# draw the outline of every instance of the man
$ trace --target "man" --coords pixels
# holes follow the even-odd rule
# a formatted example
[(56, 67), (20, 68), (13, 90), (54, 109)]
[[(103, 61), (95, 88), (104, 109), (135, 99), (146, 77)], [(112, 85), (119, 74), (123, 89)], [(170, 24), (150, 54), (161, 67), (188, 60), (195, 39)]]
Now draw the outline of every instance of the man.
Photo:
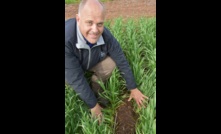
[[(129, 102), (132, 98), (135, 100), (139, 107), (143, 106), (143, 103), (148, 97), (144, 95), (137, 89), (134, 77), (128, 63), (118, 42), (113, 36), (108, 29), (104, 27), (105, 14), (105, 10), (103, 6), (100, 1), (96, 0), (82, 0), (79, 6), (78, 14), (76, 14), (76, 19), (74, 18), (70, 19), (65, 22), (65, 82), (71, 86), (79, 95), (82, 100), (87, 104), (91, 111), (92, 115), (101, 119), (102, 115), (101, 108), (102, 100), (99, 104), (97, 100), (101, 100), (98, 93), (102, 90), (97, 81), (100, 80), (104, 82), (110, 77), (113, 70), (117, 66), (126, 82), (127, 87), (130, 91), (130, 95)], [(84, 75), (84, 71), (90, 71), (94, 73), (91, 79), (92, 83), (90, 88)]]

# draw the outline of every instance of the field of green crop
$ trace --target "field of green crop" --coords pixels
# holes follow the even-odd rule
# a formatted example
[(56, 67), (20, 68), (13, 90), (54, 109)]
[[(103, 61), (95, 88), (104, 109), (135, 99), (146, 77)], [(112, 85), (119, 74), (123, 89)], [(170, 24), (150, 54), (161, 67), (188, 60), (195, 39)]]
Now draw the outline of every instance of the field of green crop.
[[(136, 125), (136, 134), (156, 134), (156, 18), (154, 17), (152, 18), (141, 18), (137, 20), (130, 20), (124, 21), (120, 18), (115, 19), (113, 22), (108, 21), (104, 25), (110, 29), (110, 30), (119, 42), (122, 48), (134, 74), (138, 88), (142, 93), (150, 98), (147, 108), (139, 109), (138, 108), (134, 101), (133, 102), (135, 111), (139, 116)], [(65, 92), (65, 134), (113, 134), (116, 126), (115, 119), (116, 109), (121, 103), (123, 99), (129, 97), (129, 92), (127, 92), (124, 79), (123, 80), (118, 69), (115, 69), (111, 77), (106, 84), (100, 83), (103, 87), (105, 91), (102, 95), (107, 98), (111, 101), (111, 105), (107, 108), (103, 109), (104, 119), (103, 123), (101, 125), (97, 125), (98, 121), (90, 118), (90, 112), (86, 105), (76, 94), (72, 89), (66, 85)]]

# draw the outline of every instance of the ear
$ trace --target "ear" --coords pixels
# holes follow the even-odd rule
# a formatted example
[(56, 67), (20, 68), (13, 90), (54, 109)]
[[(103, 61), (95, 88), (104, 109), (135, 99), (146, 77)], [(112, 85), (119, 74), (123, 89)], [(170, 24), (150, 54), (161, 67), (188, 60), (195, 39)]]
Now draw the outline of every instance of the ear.
[(80, 18), (79, 14), (76, 14), (76, 19), (79, 24)]

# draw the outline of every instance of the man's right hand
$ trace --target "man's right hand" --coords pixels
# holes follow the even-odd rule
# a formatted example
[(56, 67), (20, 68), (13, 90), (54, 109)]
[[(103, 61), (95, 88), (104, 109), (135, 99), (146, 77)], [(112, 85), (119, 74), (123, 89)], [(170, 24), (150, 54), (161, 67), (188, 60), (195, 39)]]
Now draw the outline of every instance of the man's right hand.
[(98, 103), (95, 105), (96, 106), (92, 108), (91, 111), (92, 117), (95, 117), (97, 119), (98, 117), (99, 124), (101, 124), (103, 116), (101, 111), (102, 109), (102, 108)]

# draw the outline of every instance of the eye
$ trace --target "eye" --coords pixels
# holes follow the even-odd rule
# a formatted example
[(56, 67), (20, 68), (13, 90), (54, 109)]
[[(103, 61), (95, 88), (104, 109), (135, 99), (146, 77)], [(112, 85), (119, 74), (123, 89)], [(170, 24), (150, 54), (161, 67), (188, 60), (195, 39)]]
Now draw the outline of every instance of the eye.
[(97, 25), (98, 27), (102, 27), (103, 25), (103, 23), (98, 23)]
[(88, 21), (87, 23), (88, 25), (92, 25), (94, 23), (92, 21)]

